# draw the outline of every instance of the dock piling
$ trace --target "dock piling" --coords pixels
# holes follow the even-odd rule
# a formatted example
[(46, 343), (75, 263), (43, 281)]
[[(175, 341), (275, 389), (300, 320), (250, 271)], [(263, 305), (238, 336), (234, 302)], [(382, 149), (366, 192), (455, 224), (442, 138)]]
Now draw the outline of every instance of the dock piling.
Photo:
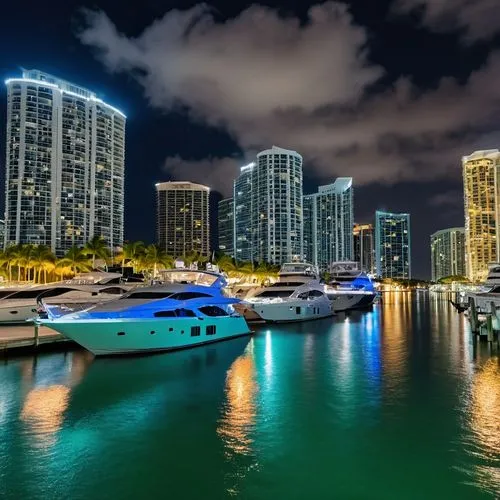
[(34, 347), (37, 348), (38, 348), (39, 344), (39, 326), (35, 321), (34, 326)]

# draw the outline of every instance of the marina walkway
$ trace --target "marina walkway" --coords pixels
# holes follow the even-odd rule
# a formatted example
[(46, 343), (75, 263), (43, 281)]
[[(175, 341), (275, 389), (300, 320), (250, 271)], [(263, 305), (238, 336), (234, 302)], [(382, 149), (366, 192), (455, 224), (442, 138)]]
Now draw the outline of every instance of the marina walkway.
[(67, 342), (70, 340), (45, 327), (39, 327), (38, 332), (38, 341), (36, 338), (34, 325), (24, 325), (0, 326), (0, 356), (5, 355), (12, 350), (33, 350), (39, 347), (47, 347), (54, 344), (63, 342)]

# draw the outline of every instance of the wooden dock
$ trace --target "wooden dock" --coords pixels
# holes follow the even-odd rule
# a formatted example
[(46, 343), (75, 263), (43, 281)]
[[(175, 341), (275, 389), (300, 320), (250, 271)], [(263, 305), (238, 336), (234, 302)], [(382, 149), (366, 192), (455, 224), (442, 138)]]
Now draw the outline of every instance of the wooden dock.
[(39, 351), (45, 351), (58, 348), (56, 349), (66, 348), (74, 344), (71, 340), (45, 327), (36, 327), (32, 324), (23, 325), (0, 326), (0, 357), (4, 357), (12, 354), (31, 353)]

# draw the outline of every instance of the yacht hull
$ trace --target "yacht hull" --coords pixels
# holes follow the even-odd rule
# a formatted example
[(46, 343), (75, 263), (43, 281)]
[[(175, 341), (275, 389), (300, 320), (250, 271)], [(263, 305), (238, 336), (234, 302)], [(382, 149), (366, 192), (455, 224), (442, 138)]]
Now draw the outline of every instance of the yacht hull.
[(365, 308), (371, 306), (374, 302), (376, 297), (376, 293), (364, 293), (347, 292), (343, 293), (333, 294), (331, 297), (333, 308), (335, 312), (339, 312), (348, 311), (348, 310)]
[(325, 298), (325, 300), (313, 301), (306, 301), (302, 300), (292, 301), (290, 300), (282, 302), (272, 303), (253, 303), (245, 317), (249, 321), (253, 320), (248, 318), (258, 318), (258, 320), (273, 323), (281, 323), (302, 322), (326, 318), (335, 315), (330, 301)]
[(0, 308), (0, 324), (24, 324), (26, 321), (31, 320), (37, 317), (37, 305), (35, 300), (27, 302), (16, 304), (15, 303), (6, 305)]
[(77, 343), (97, 356), (110, 355), (119, 355), (174, 350), (198, 346), (205, 344), (229, 339), (251, 333), (243, 317), (232, 316), (201, 319), (197, 318), (169, 319), (165, 318), (141, 319), (93, 319), (73, 321), (62, 318), (51, 320), (39, 320), (40, 323), (58, 332)]

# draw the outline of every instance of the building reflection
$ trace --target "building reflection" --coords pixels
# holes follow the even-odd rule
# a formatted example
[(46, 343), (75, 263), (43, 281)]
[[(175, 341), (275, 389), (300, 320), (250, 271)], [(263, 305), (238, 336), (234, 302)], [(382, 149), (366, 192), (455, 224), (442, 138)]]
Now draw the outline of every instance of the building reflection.
[[(30, 432), (37, 440), (38, 444), (45, 446), (51, 446), (55, 441), (55, 436), (62, 426), (64, 419), (64, 414), (69, 404), (71, 389), (80, 382), (94, 358), (88, 351), (76, 351), (57, 356), (35, 357), (22, 361), (19, 365), (25, 393), (24, 401), (20, 414), (20, 420), (28, 426)], [(51, 383), (47, 383), (48, 379)]]
[(252, 441), (251, 435), (256, 417), (256, 407), (255, 398), (257, 391), (257, 385), (255, 377), (255, 363), (253, 353), (253, 339), (244, 353), (235, 360), (228, 371), (225, 390), (226, 396), (226, 402), (224, 406), (223, 415), (219, 422), (218, 431), (219, 436), (223, 439), (225, 447), (229, 454), (250, 454)]
[(475, 477), (482, 489), (496, 493), (500, 492), (500, 437), (499, 428), (500, 404), (500, 366), (498, 358), (490, 358), (474, 376), (471, 391), (470, 403), (467, 412), (469, 416), (469, 424), (472, 435), (472, 442), (468, 443), (469, 452), (474, 455), (478, 462), (474, 469)]
[(35, 435), (39, 444), (50, 446), (55, 443), (55, 435), (62, 425), (64, 413), (68, 405), (70, 392), (70, 388), (62, 385), (51, 385), (53, 386), (37, 388), (30, 391), (25, 399), (20, 418), (24, 422), (30, 426), (31, 433)]
[(381, 308), (381, 324), (382, 328), (381, 345), (382, 365), (384, 374), (383, 378), (386, 389), (391, 396), (401, 396), (405, 385), (404, 381), (407, 375), (408, 339), (410, 332), (406, 330), (411, 327), (411, 319), (412, 297), (410, 293), (396, 292), (388, 292), (383, 294), (383, 304)]

